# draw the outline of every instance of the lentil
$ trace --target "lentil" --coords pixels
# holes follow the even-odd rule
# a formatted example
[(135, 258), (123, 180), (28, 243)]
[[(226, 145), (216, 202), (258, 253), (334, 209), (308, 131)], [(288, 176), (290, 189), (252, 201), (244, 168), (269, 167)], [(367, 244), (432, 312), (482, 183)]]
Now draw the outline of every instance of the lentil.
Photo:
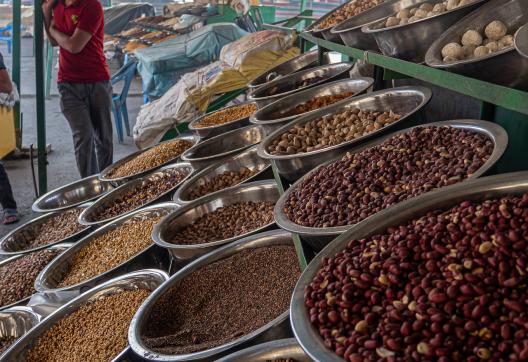
[(36, 346), (29, 350), (26, 360), (27, 362), (36, 361), (63, 362), (110, 361), (128, 346), (128, 327), (136, 311), (150, 293), (146, 290), (127, 290), (112, 295), (108, 295), (82, 306), (76, 311), (60, 320), (39, 339)]
[(344, 92), (344, 93), (333, 95), (320, 96), (309, 100), (302, 104), (298, 105), (292, 110), (283, 115), (283, 117), (287, 117), (301, 114), (305, 113), (322, 108), (354, 95), (354, 92)]
[(154, 225), (159, 222), (162, 216), (157, 216), (144, 219), (135, 218), (128, 221), (118, 227), (107, 232), (93, 239), (79, 250), (75, 255), (71, 266), (65, 273), (62, 279), (58, 284), (59, 289), (60, 288), (76, 284), (101, 274), (115, 267), (128, 260), (149, 246), (153, 243), (151, 236)]
[[(528, 193), (521, 196), (510, 196), (478, 202), (464, 201), (448, 209), (428, 212), (417, 218), (388, 228), (381, 234), (349, 242), (345, 250), (330, 258), (323, 258), (322, 267), (305, 290), (304, 298), (311, 322), (318, 330), (326, 346), (348, 361), (379, 361), (384, 355), (387, 361), (420, 361), (424, 360), (447, 361), (524, 361), (528, 356), (527, 332), (528, 326), (526, 277), (528, 262)], [(493, 251), (485, 255), (480, 252), (479, 246), (492, 240)], [(361, 321), (367, 322), (364, 329), (352, 329)], [(387, 282), (381, 283), (381, 276), (386, 276)]]
[(4, 337), (0, 338), (0, 354), (1, 354), (11, 346), (18, 338), (16, 338), (12, 336), (6, 336), (8, 337)]
[(113, 170), (107, 176), (111, 178), (118, 178), (132, 176), (139, 174), (143, 172), (160, 166), (176, 158), (186, 150), (193, 146), (193, 143), (187, 140), (176, 139), (172, 141), (162, 143), (144, 152)]
[(346, 5), (342, 8), (331, 13), (330, 16), (317, 25), (314, 29), (316, 30), (320, 30), (332, 27), (346, 20), (367, 10), (384, 2), (386, 0), (352, 0)]
[(274, 218), (273, 213), (274, 203), (270, 202), (240, 202), (219, 208), (214, 211), (204, 215), (191, 224), (183, 227), (177, 231), (170, 243), (185, 245), (202, 244), (225, 239), (244, 234), (273, 222)]
[(189, 192), (189, 196), (191, 200), (193, 200), (211, 193), (233, 186), (237, 185), (248, 179), (256, 174), (260, 171), (257, 167), (252, 170), (246, 167), (242, 167), (237, 171), (226, 171), (214, 177), (210, 180), (204, 183), (193, 188)]
[(241, 251), (229, 257), (203, 267), (188, 275), (161, 297), (154, 306), (148, 319), (142, 340), (148, 348), (159, 353), (178, 354), (191, 353), (208, 349), (227, 343), (259, 328), (275, 319), (288, 309), (291, 293), (300, 274), (295, 249), (291, 246), (279, 245)]
[(483, 134), (450, 127), (416, 127), (407, 132), (392, 137), (381, 144), (364, 150), (355, 154), (348, 154), (338, 161), (322, 167), (296, 187), (286, 200), (283, 209), (289, 219), (298, 224), (311, 227), (328, 227), (349, 225), (354, 224), (392, 205), (428, 191), (462, 181), (479, 169), (490, 156), (493, 150), (493, 142)]
[(257, 108), (255, 103), (250, 103), (231, 107), (221, 110), (217, 111), (209, 115), (207, 115), (194, 125), (197, 128), (201, 128), (222, 125), (230, 122), (248, 117), (255, 112), (256, 112)]

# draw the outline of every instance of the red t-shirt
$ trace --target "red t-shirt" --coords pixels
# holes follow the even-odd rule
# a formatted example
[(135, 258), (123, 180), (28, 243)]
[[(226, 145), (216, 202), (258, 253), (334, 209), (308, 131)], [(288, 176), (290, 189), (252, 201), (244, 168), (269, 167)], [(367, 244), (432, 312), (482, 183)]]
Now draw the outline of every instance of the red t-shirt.
[(73, 5), (67, 7), (62, 0), (58, 0), (53, 12), (56, 30), (71, 36), (77, 27), (93, 35), (82, 51), (77, 54), (71, 53), (62, 48), (60, 49), (58, 82), (87, 83), (92, 83), (110, 80), (110, 75), (103, 49), (104, 45), (104, 15), (102, 6), (98, 0), (79, 0)]

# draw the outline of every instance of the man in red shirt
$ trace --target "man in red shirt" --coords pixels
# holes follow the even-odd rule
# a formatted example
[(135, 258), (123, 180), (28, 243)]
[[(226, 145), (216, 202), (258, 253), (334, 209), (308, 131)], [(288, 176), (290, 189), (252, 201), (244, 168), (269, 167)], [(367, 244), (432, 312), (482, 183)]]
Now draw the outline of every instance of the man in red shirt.
[(104, 33), (104, 15), (102, 6), (98, 0), (44, 0), (42, 7), (47, 34), (52, 44), (60, 47), (58, 82), (62, 111), (69, 123), (73, 136), (77, 165), (81, 176), (85, 177), (99, 172), (112, 163), (113, 153), (112, 128), (111, 118), (112, 90), (109, 71), (103, 51)]

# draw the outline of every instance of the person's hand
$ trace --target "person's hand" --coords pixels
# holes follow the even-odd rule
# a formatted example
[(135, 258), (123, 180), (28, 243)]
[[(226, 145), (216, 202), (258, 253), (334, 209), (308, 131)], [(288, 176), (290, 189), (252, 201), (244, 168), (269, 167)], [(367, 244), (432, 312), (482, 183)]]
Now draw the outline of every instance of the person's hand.
[(42, 10), (44, 13), (45, 14), (51, 14), (52, 11), (56, 4), (57, 0), (43, 0), (42, 5)]

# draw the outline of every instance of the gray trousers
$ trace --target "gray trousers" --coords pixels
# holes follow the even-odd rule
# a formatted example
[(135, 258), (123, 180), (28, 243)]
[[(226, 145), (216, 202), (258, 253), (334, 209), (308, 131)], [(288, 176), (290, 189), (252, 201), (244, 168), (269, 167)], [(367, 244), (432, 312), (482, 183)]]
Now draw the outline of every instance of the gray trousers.
[(98, 173), (111, 164), (113, 159), (112, 121), (111, 117), (112, 97), (112, 87), (110, 82), (101, 82), (85, 84), (77, 83), (62, 82), (58, 84), (60, 96), (61, 109), (69, 124), (72, 132), (75, 150), (75, 154), (78, 170), (82, 178)]

